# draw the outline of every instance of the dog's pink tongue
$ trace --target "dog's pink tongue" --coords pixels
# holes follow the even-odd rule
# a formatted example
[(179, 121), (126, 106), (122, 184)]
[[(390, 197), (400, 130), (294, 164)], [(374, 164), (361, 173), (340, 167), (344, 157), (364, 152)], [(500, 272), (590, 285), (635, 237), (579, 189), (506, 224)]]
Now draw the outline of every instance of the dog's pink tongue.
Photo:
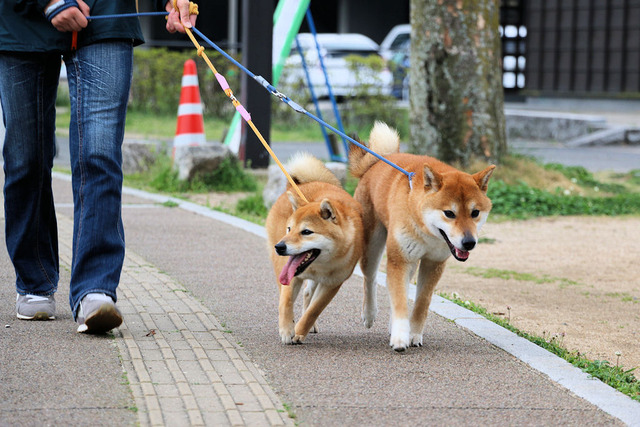
[(283, 268), (279, 276), (279, 280), (282, 285), (289, 285), (295, 274), (296, 270), (301, 263), (304, 259), (304, 255), (302, 254), (300, 255), (290, 256), (286, 264)]
[(464, 251), (457, 248), (455, 248), (457, 258), (461, 260), (465, 260), (469, 257), (469, 253), (468, 251)]

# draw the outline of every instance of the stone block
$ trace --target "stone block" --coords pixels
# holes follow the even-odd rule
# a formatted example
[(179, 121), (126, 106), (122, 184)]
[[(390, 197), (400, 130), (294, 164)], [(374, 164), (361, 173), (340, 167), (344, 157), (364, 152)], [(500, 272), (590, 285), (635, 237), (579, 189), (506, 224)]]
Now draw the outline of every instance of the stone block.
[(206, 174), (215, 171), (220, 165), (224, 159), (235, 157), (229, 149), (224, 144), (213, 142), (205, 145), (193, 146), (177, 147), (175, 152), (174, 163), (174, 167), (178, 172), (179, 179), (184, 180), (191, 180), (196, 176), (200, 174)]
[(606, 120), (602, 117), (589, 115), (527, 110), (506, 109), (505, 113), (506, 129), (507, 139), (516, 139), (564, 142), (602, 129), (606, 127)]
[(124, 174), (131, 174), (143, 172), (149, 169), (154, 163), (159, 155), (163, 155), (168, 153), (167, 149), (168, 143), (154, 140), (125, 140), (122, 147), (122, 166)]

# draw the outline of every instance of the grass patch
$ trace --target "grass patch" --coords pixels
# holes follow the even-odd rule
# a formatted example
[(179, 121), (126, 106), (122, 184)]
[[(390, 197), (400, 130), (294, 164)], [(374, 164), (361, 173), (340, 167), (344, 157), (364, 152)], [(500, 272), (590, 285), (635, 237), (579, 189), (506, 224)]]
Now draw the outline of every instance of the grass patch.
[(557, 191), (553, 193), (529, 186), (525, 181), (515, 185), (510, 185), (502, 181), (498, 180), (490, 183), (488, 192), (493, 204), (492, 213), (503, 215), (515, 219), (525, 219), (544, 216), (567, 215), (604, 215), (611, 216), (640, 214), (640, 193), (623, 193), (608, 197), (575, 195), (565, 191)]
[[(496, 182), (500, 181), (512, 186), (520, 183), (524, 183), (529, 186), (535, 188), (548, 191), (554, 191), (557, 189), (568, 190), (576, 192), (579, 191), (579, 186), (571, 181), (571, 179), (563, 174), (560, 170), (548, 169), (534, 159), (529, 157), (517, 154), (511, 154), (504, 157), (501, 162), (495, 170), (490, 181), (489, 188)], [(473, 173), (483, 169), (489, 165), (481, 162), (473, 165), (466, 172)]]
[(265, 225), (267, 215), (268, 211), (264, 204), (263, 198), (261, 192), (257, 191), (255, 193), (250, 195), (243, 199), (239, 200), (234, 209), (218, 208), (220, 207), (214, 208), (217, 210), (263, 226)]
[(290, 419), (295, 420), (297, 417), (291, 405), (285, 402), (282, 403), (283, 407), (287, 414)]
[(213, 172), (196, 176), (190, 181), (178, 179), (178, 171), (173, 169), (171, 157), (160, 155), (148, 171), (125, 176), (125, 185), (166, 193), (175, 194), (192, 192), (199, 193), (214, 191), (231, 192), (256, 191), (259, 187), (256, 178), (245, 170), (236, 159), (225, 158), (218, 168)]
[[(177, 121), (176, 114), (151, 114), (134, 110), (128, 110), (126, 118), (126, 130), (127, 136), (142, 139), (156, 139), (164, 141), (172, 141), (175, 135)], [(291, 123), (272, 122), (271, 133), (269, 141), (290, 142), (311, 142), (324, 141), (320, 125), (308, 123), (308, 118)], [(204, 131), (208, 140), (223, 142), (231, 121), (218, 118), (204, 117)], [(56, 131), (61, 134), (68, 134), (70, 115), (68, 108), (58, 108), (56, 119)]]
[(522, 331), (512, 325), (505, 319), (492, 314), (483, 307), (472, 302), (464, 301), (457, 297), (453, 297), (440, 292), (440, 296), (476, 313), (522, 337), (567, 361), (592, 376), (599, 379), (610, 386), (627, 395), (636, 401), (640, 401), (640, 383), (633, 373), (636, 368), (626, 369), (605, 360), (591, 360), (585, 357), (578, 351), (571, 351), (562, 346), (562, 340), (556, 336), (549, 335), (541, 337)]
[(495, 243), (496, 241), (496, 239), (495, 238), (481, 237), (478, 239), (478, 243), (491, 244)]
[[(624, 174), (608, 174), (597, 177), (583, 167), (569, 167), (557, 164), (546, 165), (526, 156), (518, 155), (511, 155), (505, 157), (494, 173), (489, 185), (488, 195), (493, 203), (492, 215), (501, 219), (527, 219), (546, 216), (569, 215), (607, 215), (611, 216), (640, 214), (640, 185), (635, 184), (640, 181), (640, 170)], [(486, 167), (486, 163), (476, 162), (466, 172), (475, 172)]]
[(566, 177), (579, 186), (592, 189), (596, 192), (602, 191), (607, 193), (618, 194), (624, 193), (628, 190), (623, 184), (617, 183), (608, 183), (597, 180), (594, 175), (583, 167), (575, 166), (566, 166), (556, 163), (544, 164), (544, 167), (547, 170), (557, 171), (561, 173)]
[(547, 284), (558, 283), (560, 287), (573, 286), (578, 286), (581, 284), (570, 279), (547, 276), (548, 275), (539, 276), (528, 273), (522, 273), (514, 271), (491, 268), (471, 267), (464, 268), (455, 266), (458, 269), (463, 272), (474, 276), (488, 279), (495, 278), (499, 278), (505, 280), (512, 280), (536, 283), (537, 284)]

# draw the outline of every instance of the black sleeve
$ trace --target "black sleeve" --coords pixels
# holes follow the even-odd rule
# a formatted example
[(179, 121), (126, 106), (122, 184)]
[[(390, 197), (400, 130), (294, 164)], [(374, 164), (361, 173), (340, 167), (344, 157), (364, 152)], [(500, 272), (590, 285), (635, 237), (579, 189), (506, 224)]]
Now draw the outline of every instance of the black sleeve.
[(156, 10), (161, 11), (166, 11), (165, 6), (167, 2), (167, 1), (171, 1), (173, 0), (154, 0), (155, 2), (155, 4)]
[(44, 9), (50, 0), (17, 0), (14, 7), (14, 11), (18, 14), (26, 16), (44, 16)]

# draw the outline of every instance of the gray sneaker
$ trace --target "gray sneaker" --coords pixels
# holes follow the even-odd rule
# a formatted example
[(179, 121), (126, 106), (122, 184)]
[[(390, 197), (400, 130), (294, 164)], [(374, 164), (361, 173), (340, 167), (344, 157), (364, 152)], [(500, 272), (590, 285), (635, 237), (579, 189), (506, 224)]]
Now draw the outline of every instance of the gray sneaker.
[(77, 333), (103, 334), (121, 325), (123, 319), (121, 314), (110, 296), (102, 293), (89, 293), (81, 300), (76, 321), (78, 325)]
[(30, 294), (24, 295), (17, 294), (16, 303), (16, 311), (18, 319), (27, 320), (51, 320), (55, 319), (55, 302), (54, 295), (44, 296), (39, 296)]

